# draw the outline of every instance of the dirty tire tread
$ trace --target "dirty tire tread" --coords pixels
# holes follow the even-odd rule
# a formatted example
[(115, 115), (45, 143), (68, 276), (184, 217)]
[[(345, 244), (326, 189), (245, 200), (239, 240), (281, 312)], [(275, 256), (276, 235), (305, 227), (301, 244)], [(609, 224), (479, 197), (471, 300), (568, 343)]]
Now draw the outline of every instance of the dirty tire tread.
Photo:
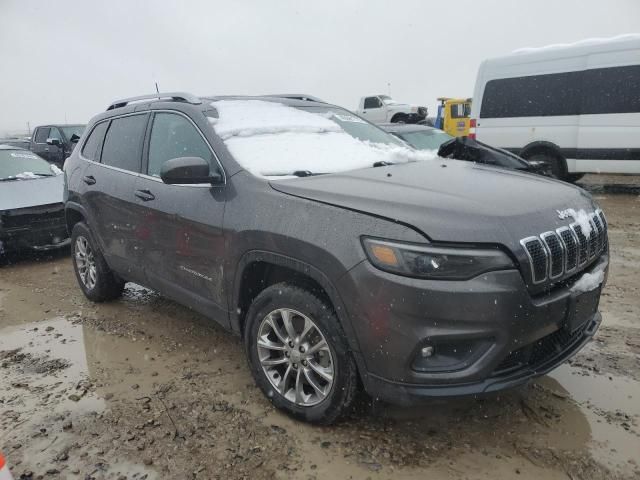
[[(119, 298), (122, 294), (125, 282), (117, 277), (107, 264), (95, 241), (93, 236), (88, 226), (83, 222), (78, 222), (73, 226), (71, 238), (72, 259), (74, 272), (79, 285), (85, 296), (89, 299), (95, 302), (103, 302), (113, 300)], [(93, 251), (96, 263), (97, 273), (96, 285), (90, 291), (85, 287), (77, 270), (75, 258), (75, 246), (77, 237), (81, 235), (86, 237)]]
[[(271, 286), (262, 291), (253, 301), (247, 313), (246, 327), (244, 331), (245, 348), (252, 374), (259, 387), (274, 405), (296, 419), (320, 425), (330, 425), (348, 412), (358, 392), (359, 379), (356, 364), (344, 333), (334, 309), (328, 301), (320, 297), (312, 291), (286, 282), (282, 282)], [(332, 392), (322, 403), (309, 407), (296, 406), (277, 393), (264, 374), (257, 358), (257, 350), (255, 346), (255, 338), (262, 318), (275, 308), (292, 308), (310, 316), (319, 327), (329, 343), (337, 366), (337, 370)]]

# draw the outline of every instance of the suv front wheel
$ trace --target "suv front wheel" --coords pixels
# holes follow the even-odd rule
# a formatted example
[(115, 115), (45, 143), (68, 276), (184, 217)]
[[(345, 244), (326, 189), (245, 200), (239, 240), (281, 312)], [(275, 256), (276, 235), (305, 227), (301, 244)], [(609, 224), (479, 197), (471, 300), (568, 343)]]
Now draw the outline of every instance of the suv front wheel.
[(276, 407), (299, 419), (313, 423), (330, 424), (347, 411), (353, 400), (357, 389), (357, 372), (355, 362), (349, 350), (346, 339), (331, 305), (308, 290), (286, 283), (280, 283), (267, 288), (256, 297), (247, 314), (247, 324), (245, 330), (245, 344), (253, 376), (263, 392)]
[(118, 298), (123, 293), (124, 281), (118, 278), (110, 269), (96, 244), (86, 223), (80, 222), (75, 224), (72, 230), (71, 242), (74, 271), (79, 285), (87, 298), (95, 302), (101, 302)]

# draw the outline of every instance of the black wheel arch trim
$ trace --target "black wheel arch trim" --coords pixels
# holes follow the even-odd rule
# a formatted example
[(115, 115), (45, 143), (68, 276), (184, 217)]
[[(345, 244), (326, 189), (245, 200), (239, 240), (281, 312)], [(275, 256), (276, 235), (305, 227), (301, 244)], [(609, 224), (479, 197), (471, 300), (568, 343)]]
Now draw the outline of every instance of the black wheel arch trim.
[(344, 303), (332, 281), (319, 269), (307, 263), (292, 257), (277, 253), (259, 250), (252, 250), (243, 254), (238, 262), (233, 283), (230, 316), (230, 325), (233, 332), (241, 335), (241, 318), (237, 309), (240, 302), (242, 281), (245, 269), (250, 265), (257, 262), (268, 263), (287, 268), (310, 278), (319, 284), (324, 290), (332, 303), (337, 317), (346, 335), (348, 344), (354, 355), (358, 364), (360, 372), (364, 373), (362, 360), (359, 354), (360, 349)]

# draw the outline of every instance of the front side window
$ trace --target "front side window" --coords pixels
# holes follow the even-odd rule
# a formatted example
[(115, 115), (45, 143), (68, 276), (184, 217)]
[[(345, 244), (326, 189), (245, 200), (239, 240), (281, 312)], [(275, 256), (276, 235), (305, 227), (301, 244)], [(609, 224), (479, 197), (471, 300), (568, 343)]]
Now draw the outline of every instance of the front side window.
[(54, 127), (53, 126), (50, 130), (48, 138), (52, 139), (56, 139), (60, 141), (62, 141), (62, 139), (59, 131), (58, 128)]
[(78, 138), (81, 137), (85, 129), (85, 125), (70, 125), (72, 126), (67, 126), (61, 127), (61, 129), (65, 136), (70, 141), (75, 134)]
[(47, 138), (49, 138), (49, 134), (50, 128), (48, 127), (41, 127), (37, 129), (35, 137), (35, 142), (38, 143), (46, 143)]
[(147, 122), (148, 114), (141, 114), (117, 118), (113, 119), (106, 134), (102, 151), (101, 161), (103, 164), (134, 172), (139, 172), (140, 166), (141, 150)]
[(365, 99), (364, 108), (367, 109), (375, 108), (379, 108), (382, 106), (381, 103), (380, 99), (377, 97), (368, 97)]
[(153, 176), (160, 176), (162, 165), (168, 160), (183, 157), (199, 157), (205, 159), (212, 165), (214, 161), (213, 154), (199, 132), (189, 120), (179, 114), (167, 113), (157, 113), (154, 118), (150, 139), (147, 173)]
[(89, 136), (82, 149), (82, 156), (90, 160), (95, 161), (99, 161), (99, 149), (106, 132), (109, 122), (105, 121), (106, 122), (99, 123), (93, 130)]

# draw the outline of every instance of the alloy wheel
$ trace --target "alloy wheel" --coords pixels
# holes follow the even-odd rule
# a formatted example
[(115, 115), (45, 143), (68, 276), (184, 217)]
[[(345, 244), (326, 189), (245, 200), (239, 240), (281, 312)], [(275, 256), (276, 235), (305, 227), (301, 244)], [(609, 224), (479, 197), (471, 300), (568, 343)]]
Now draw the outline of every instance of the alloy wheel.
[(97, 268), (94, 253), (86, 237), (82, 236), (78, 236), (75, 243), (75, 260), (77, 271), (84, 286), (89, 290), (91, 290), (95, 287), (97, 278)]
[(313, 406), (323, 401), (330, 394), (335, 374), (335, 364), (328, 344), (323, 334), (311, 318), (295, 310), (283, 308), (273, 311), (264, 317), (259, 327), (257, 339), (258, 358), (264, 373), (278, 393), (294, 404), (301, 406)]

